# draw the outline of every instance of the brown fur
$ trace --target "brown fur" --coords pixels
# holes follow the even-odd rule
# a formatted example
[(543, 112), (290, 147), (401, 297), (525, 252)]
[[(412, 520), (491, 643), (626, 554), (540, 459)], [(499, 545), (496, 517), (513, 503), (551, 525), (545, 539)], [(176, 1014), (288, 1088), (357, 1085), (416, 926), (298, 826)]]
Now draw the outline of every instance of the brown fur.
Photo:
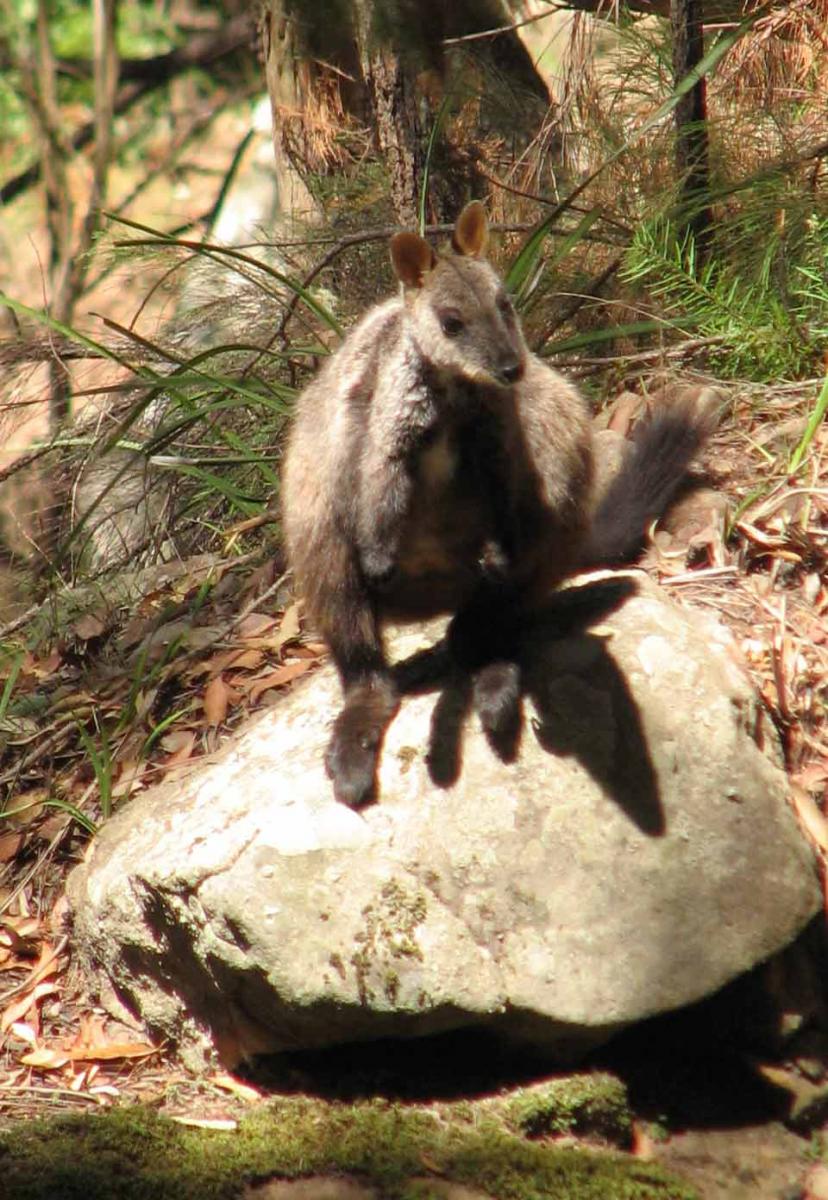
[(591, 424), (582, 398), (566, 380), (527, 350), (519, 323), (498, 276), (484, 257), (488, 226), (482, 206), (473, 202), (459, 215), (449, 253), (437, 257), (426, 241), (408, 232), (391, 239), (391, 259), (405, 294), (371, 309), (300, 397), (287, 452), (282, 487), (288, 554), (310, 619), (330, 644), (345, 692), (344, 708), (335, 724), (326, 762), (337, 798), (357, 807), (372, 798), (381, 739), (399, 703), (382, 647), (381, 624), (386, 617), (416, 618), (442, 611), (456, 612), (450, 640), (459, 661), (475, 673), (479, 714), (493, 737), (512, 722), (518, 685), (510, 634), (523, 613), (588, 558), (592, 473)]

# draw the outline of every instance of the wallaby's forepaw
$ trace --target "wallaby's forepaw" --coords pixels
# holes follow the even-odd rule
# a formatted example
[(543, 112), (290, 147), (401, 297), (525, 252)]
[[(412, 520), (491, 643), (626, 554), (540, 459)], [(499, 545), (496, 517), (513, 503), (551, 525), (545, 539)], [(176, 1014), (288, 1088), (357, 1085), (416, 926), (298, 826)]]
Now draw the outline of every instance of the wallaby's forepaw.
[(399, 705), (398, 693), (390, 680), (381, 679), (358, 684), (346, 696), (345, 705), (335, 722), (325, 757), (326, 771), (333, 784), (335, 798), (340, 802), (357, 810), (375, 800), (377, 767), (385, 732)]
[(502, 760), (511, 761), (515, 758), (521, 729), (521, 692), (520, 669), (515, 661), (496, 661), (485, 666), (475, 674), (473, 688), (474, 706), (479, 716), (485, 735), (495, 751)]

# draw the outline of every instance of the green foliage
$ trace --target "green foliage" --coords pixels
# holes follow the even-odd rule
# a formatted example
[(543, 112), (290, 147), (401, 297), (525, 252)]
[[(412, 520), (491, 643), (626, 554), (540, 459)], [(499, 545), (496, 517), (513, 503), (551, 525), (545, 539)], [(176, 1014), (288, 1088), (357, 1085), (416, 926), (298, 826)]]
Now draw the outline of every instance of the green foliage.
[(760, 191), (731, 216), (717, 223), (709, 251), (703, 259), (692, 233), (680, 232), (670, 219), (658, 218), (641, 224), (627, 254), (622, 276), (628, 281), (646, 285), (650, 296), (659, 302), (665, 315), (679, 327), (692, 328), (696, 335), (717, 340), (710, 353), (716, 370), (725, 377), (745, 377), (759, 381), (810, 376), (818, 365), (828, 334), (828, 217), (802, 201), (781, 206), (782, 198)]
[(328, 304), (293, 276), (257, 255), (206, 243), (187, 242), (129, 222), (122, 222), (144, 235), (128, 242), (131, 255), (177, 255), (188, 268), (187, 279), (193, 290), (189, 302), (155, 341), (112, 321), (104, 322), (115, 339), (94, 339), (0, 293), (0, 302), (17, 314), (125, 369), (132, 375), (123, 398), (108, 404), (108, 421), (101, 434), (88, 424), (59, 439), (54, 448), (75, 460), (75, 468), (96, 471), (102, 483), (97, 497), (76, 522), (64, 543), (77, 561), (96, 526), (117, 506), (125, 488), (145, 463), (151, 473), (175, 478), (176, 509), (167, 526), (175, 528), (180, 550), (188, 543), (201, 551), (221, 538), (221, 529), (230, 520), (250, 517), (261, 511), (279, 484), (275, 461), (281, 428), (294, 395), (296, 373), (310, 355), (325, 352), (321, 344), (274, 344), (276, 324), (292, 300), (315, 329), (341, 336), (340, 324)]

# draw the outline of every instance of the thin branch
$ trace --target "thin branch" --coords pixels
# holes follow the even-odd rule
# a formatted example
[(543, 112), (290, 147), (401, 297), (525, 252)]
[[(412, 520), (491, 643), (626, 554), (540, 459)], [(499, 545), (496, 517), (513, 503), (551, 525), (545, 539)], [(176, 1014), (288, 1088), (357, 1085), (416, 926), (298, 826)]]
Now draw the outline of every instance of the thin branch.
[(575, 378), (612, 366), (636, 366), (666, 360), (680, 359), (712, 346), (721, 344), (727, 340), (724, 336), (715, 336), (692, 339), (670, 346), (662, 346), (645, 351), (597, 358), (581, 356), (574, 358), (555, 358), (555, 368), (572, 368), (571, 373)]
[[(46, 214), (49, 237), (48, 277), (52, 285), (53, 297), (60, 287), (59, 281), (64, 280), (71, 264), (71, 246), (74, 205), (68, 179), (67, 163), (70, 155), (61, 127), (61, 116), (57, 93), (56, 75), (50, 30), (50, 14), (47, 0), (38, 0), (36, 20), (36, 35), (37, 45), (35, 102), (31, 109), (39, 125), (43, 149), (42, 160), (46, 194)], [(50, 426), (53, 431), (68, 413), (69, 397), (66, 371), (59, 359), (53, 357), (49, 369), (49, 412)]]
[(617, 272), (623, 261), (623, 255), (618, 255), (572, 300), (570, 304), (545, 331), (536, 348), (538, 350), (549, 341), (556, 331), (573, 318), (583, 305), (598, 295), (603, 287), (613, 275)]
[(442, 39), (442, 45), (454, 45), (501, 36), (543, 19), (553, 14), (571, 7), (566, 3), (555, 3), (543, 11), (516, 22), (482, 31)]
[(112, 155), (114, 106), (118, 79), (118, 65), (115, 24), (116, 18), (116, 0), (93, 0), (93, 18), (95, 131), (92, 184), (83, 221), (64, 270), (56, 284), (52, 307), (55, 318), (63, 324), (69, 324), (76, 301), (83, 290), (89, 267), (89, 252), (101, 223), (101, 212), (105, 201), (108, 175)]

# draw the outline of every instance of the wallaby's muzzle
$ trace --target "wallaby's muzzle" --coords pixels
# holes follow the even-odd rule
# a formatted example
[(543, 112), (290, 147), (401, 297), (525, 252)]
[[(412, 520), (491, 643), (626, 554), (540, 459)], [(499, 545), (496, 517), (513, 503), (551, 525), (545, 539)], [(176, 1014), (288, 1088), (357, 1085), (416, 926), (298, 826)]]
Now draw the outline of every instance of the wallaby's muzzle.
[(525, 367), (524, 362), (520, 359), (516, 359), (502, 364), (498, 370), (498, 376), (504, 385), (510, 386), (520, 381), (524, 374)]

